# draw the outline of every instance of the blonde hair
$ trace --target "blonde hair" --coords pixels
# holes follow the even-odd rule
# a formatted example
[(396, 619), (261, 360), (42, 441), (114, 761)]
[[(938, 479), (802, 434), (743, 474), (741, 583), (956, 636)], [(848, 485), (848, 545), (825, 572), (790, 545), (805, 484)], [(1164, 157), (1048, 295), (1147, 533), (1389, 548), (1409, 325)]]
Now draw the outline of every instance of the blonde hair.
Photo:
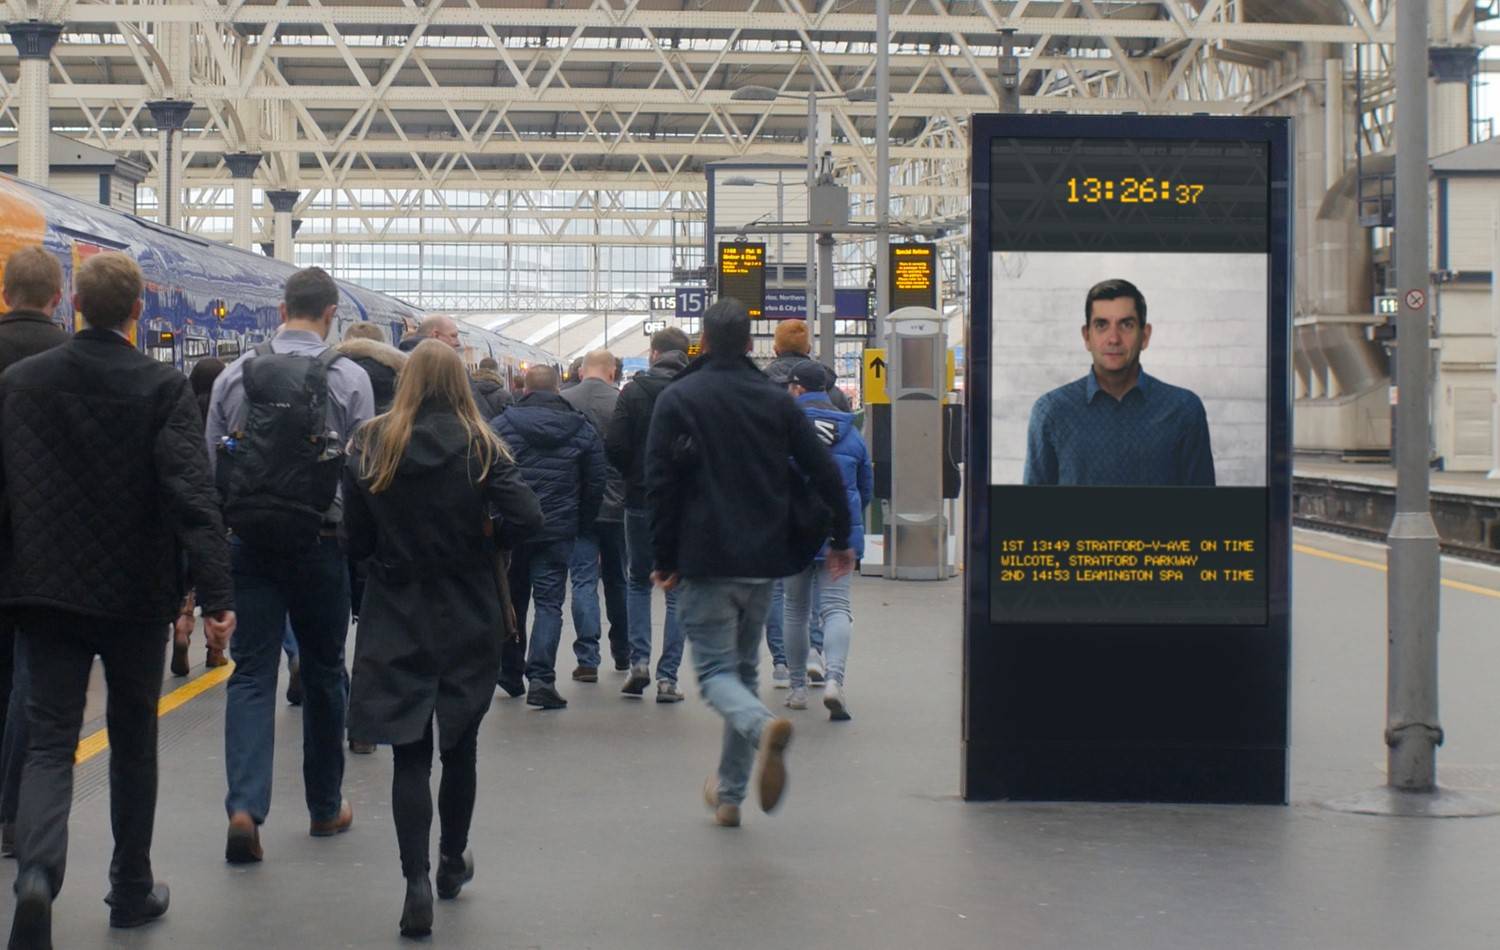
[(38, 245), (21, 248), (13, 252), (5, 262), (3, 269), (3, 293), (14, 299), (16, 306), (34, 309), (45, 309), (62, 292), (63, 274), (60, 264), (56, 258)]
[(78, 269), (74, 281), (78, 307), (91, 327), (103, 329), (118, 328), (129, 320), (136, 302), (140, 300), (144, 289), (142, 272), (134, 260), (121, 252), (102, 252), (91, 257)]
[(810, 354), (811, 346), (807, 321), (799, 319), (785, 319), (778, 324), (774, 332), (773, 346), (777, 355)]
[(497, 459), (513, 460), (508, 448), (483, 419), (473, 399), (462, 360), (453, 349), (440, 341), (428, 339), (422, 342), (412, 350), (401, 373), (391, 409), (362, 425), (356, 436), (363, 450), (359, 476), (367, 483), (370, 494), (377, 494), (389, 488), (407, 451), (417, 415), (424, 405), (436, 405), (451, 409), (466, 432), (471, 460), (476, 454), (480, 463), (479, 482), (485, 480)]
[(359, 321), (351, 324), (345, 331), (343, 339), (366, 339), (378, 342), (386, 342), (386, 338), (381, 327), (376, 324), (365, 321)]

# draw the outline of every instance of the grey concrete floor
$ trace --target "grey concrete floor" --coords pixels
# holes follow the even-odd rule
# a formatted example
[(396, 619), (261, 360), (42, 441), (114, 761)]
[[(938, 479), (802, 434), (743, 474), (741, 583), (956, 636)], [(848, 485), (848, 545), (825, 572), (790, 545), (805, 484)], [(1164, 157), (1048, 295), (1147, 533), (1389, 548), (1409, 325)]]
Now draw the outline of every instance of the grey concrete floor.
[[(1291, 807), (964, 804), (957, 798), (961, 659), (960, 585), (855, 581), (856, 633), (848, 680), (853, 723), (831, 724), (819, 705), (797, 714), (788, 800), (775, 817), (750, 810), (738, 831), (713, 827), (698, 792), (717, 755), (719, 721), (695, 697), (675, 707), (623, 699), (613, 672), (591, 687), (567, 682), (571, 656), (559, 663), (570, 709), (543, 713), (499, 699), (480, 734), (480, 801), (472, 838), (479, 874), (458, 901), (439, 905), (432, 944), (468, 948), (1002, 947), (1007, 948), (1480, 948), (1500, 946), (1500, 819), (1436, 820), (1369, 818), (1327, 811), (1317, 802), (1378, 785), (1384, 753), (1384, 575), (1370, 567), (1299, 552), (1295, 564), (1293, 799)], [(263, 833), (266, 863), (245, 869), (223, 864), (222, 688), (215, 688), (163, 719), (161, 795), (156, 834), (156, 872), (174, 888), (167, 919), (135, 932), (110, 932), (103, 904), (110, 842), (101, 758), (81, 767), (68, 883), (56, 906), (56, 946), (170, 948), (395, 947), (402, 889), (389, 810), (390, 752), (349, 759), (346, 792), (358, 811), (353, 831), (334, 839), (310, 839), (301, 800), (299, 712), (284, 706), (279, 714), (275, 805)], [(1500, 661), (1496, 597), (1447, 587), (1443, 592), (1444, 779), (1500, 801), (1500, 749), (1493, 684)], [(1358, 561), (1384, 561), (1380, 548), (1301, 533), (1297, 543)], [(1449, 564), (1445, 576), (1500, 593), (1500, 571)]]

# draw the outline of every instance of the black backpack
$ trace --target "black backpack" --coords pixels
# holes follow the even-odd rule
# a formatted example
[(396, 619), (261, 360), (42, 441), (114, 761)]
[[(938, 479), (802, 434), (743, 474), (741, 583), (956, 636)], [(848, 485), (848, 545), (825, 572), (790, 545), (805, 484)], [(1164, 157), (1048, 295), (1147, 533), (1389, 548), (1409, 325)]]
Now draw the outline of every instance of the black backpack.
[(245, 361), (243, 379), (246, 403), (240, 429), (232, 432), (217, 445), (216, 478), (227, 526), (245, 542), (268, 551), (289, 553), (315, 546), (327, 512), (334, 502), (344, 463), (344, 434), (328, 431), (327, 414), (329, 367), (344, 356), (331, 346), (316, 356), (274, 353), (268, 341), (254, 348), (255, 358)]

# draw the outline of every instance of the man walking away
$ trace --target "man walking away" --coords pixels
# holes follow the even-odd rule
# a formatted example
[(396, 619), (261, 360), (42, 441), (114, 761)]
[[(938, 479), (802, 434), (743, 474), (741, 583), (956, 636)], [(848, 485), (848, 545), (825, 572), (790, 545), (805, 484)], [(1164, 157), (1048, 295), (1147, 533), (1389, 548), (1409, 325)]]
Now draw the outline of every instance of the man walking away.
[(31, 736), (20, 789), (16, 908), (9, 945), (13, 950), (51, 948), (51, 904), (63, 883), (76, 752), (93, 658), (101, 657), (108, 691), (111, 809), (115, 845), (110, 870), (110, 925), (130, 928), (162, 916), (168, 907), (169, 889), (154, 879), (150, 858), (157, 790), (157, 714), (168, 629), (183, 596), (182, 555), (197, 583), (210, 644), (222, 646), (235, 627), (227, 547), (207, 465), (199, 448), (201, 423), (187, 378), (137, 351), (130, 342), (142, 309), (143, 278), (137, 264), (121, 253), (105, 252), (88, 259), (76, 272), (74, 304), (88, 326), (67, 343), (15, 365), (0, 378), (0, 479), (10, 517), (1, 539), (8, 567), (0, 589), (0, 606), (19, 613), (18, 649), (33, 684), (27, 708)]
[(498, 415), (511, 405), (512, 401), (509, 388), (499, 372), (499, 363), (492, 357), (485, 357), (479, 361), (479, 369), (472, 375), (471, 389), (481, 414), (487, 421)]
[[(775, 718), (756, 695), (759, 646), (774, 579), (797, 574), (809, 564), (825, 538), (831, 536), (827, 567), (833, 576), (846, 576), (853, 566), (850, 517), (842, 481), (830, 453), (790, 395), (760, 372), (747, 356), (751, 344), (749, 314), (740, 301), (724, 297), (705, 311), (702, 354), (657, 399), (649, 436), (646, 469), (657, 582), (669, 590), (681, 584), (679, 610), (704, 698), (726, 721), (718, 774), (705, 784), (704, 795), (719, 825), (736, 826), (755, 758), (761, 808), (769, 813), (780, 802), (786, 781), (784, 751), (792, 737), (791, 721)], [(800, 513), (814, 511), (819, 498), (832, 517), (807, 521)], [(800, 498), (807, 482), (813, 491)], [(790, 497), (795, 483), (800, 497)]]
[(524, 633), (504, 646), (499, 684), (511, 697), (521, 694), (522, 656), (529, 685), (527, 704), (545, 709), (562, 709), (567, 703), (555, 688), (555, 664), (561, 633), (568, 565), (576, 538), (584, 527), (594, 525), (604, 496), (607, 472), (601, 441), (589, 421), (559, 395), (559, 379), (554, 368), (542, 364), (527, 370), (525, 394), (515, 405), (490, 422), (512, 452), (522, 475), (539, 500), (544, 517), (544, 528), (512, 552), (509, 582), (519, 628), (524, 631), (528, 601), (535, 597), (536, 613), (528, 649)]
[(298, 640), (303, 694), (303, 775), (310, 834), (319, 838), (348, 830), (354, 811), (342, 797), (343, 747), (348, 685), (344, 659), (350, 612), (348, 568), (336, 536), (342, 513), (337, 491), (349, 434), (373, 415), (373, 393), (366, 371), (325, 343), (341, 296), (337, 284), (320, 268), (308, 268), (289, 277), (285, 288), (281, 331), (231, 365), (214, 384), (206, 435), (229, 528), (236, 599), (242, 621), (230, 647), (236, 666), (228, 684), (225, 732), (228, 830), (225, 855), (229, 863), (257, 863), (263, 856), (258, 830), (270, 807), (279, 654), (288, 618)]
[[(7, 313), (0, 320), (0, 372), (25, 358), (68, 342), (69, 335), (50, 319), (62, 298), (63, 274), (57, 259), (39, 246), (27, 246), (12, 252), (3, 267), (3, 297)], [(0, 745), (0, 856), (14, 856), (15, 818), (21, 770), (28, 736), (25, 715), (29, 678), (24, 669), (15, 666), (15, 618), (8, 613), (0, 617), (0, 732), (5, 737)]]
[[(624, 474), (625, 490), (624, 520), (628, 559), (627, 602), (631, 673), (622, 691), (638, 696), (650, 682), (650, 665), (652, 641), (651, 603), (652, 546), (644, 476), (647, 441), (654, 406), (661, 393), (687, 363), (688, 337), (676, 327), (661, 330), (651, 336), (649, 369), (627, 384), (620, 395), (606, 438), (606, 452), (612, 464)], [(669, 703), (683, 699), (676, 682), (684, 644), (677, 614), (677, 591), (666, 592), (666, 611), (662, 650), (657, 667), (657, 702)]]
[[(580, 531), (569, 566), (572, 591), (572, 617), (576, 635), (574, 647), (578, 663), (573, 675), (575, 681), (596, 682), (600, 656), (599, 644), (601, 623), (598, 596), (599, 581), (603, 582), (611, 652), (618, 670), (627, 668), (628, 646), (625, 580), (624, 485), (620, 471), (610, 465), (603, 499), (596, 522)], [(608, 349), (596, 349), (585, 356), (579, 384), (562, 394), (564, 399), (588, 418), (602, 445), (621, 392), (615, 386), (616, 359)]]

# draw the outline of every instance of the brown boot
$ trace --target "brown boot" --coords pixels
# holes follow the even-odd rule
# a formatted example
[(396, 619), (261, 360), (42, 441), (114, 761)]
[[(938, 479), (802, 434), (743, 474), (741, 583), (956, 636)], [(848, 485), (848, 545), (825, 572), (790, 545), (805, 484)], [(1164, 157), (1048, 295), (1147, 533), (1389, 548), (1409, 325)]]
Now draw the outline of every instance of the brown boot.
[(263, 858), (263, 852), (259, 841), (258, 828), (249, 814), (244, 812), (237, 812), (230, 818), (228, 830), (226, 848), (226, 861), (233, 864), (240, 864), (260, 862)]
[(208, 668), (214, 668), (221, 667), (227, 664), (228, 660), (223, 650), (211, 647), (208, 647), (205, 665)]

